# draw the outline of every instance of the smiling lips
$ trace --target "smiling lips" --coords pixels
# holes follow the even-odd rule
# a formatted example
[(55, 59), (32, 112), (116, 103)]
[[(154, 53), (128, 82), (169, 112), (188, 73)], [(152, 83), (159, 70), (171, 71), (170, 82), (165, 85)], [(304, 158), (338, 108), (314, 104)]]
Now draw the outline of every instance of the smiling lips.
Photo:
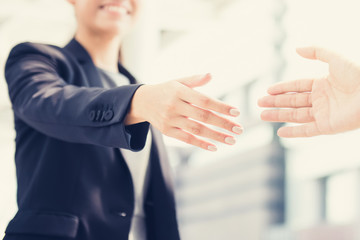
[(100, 6), (100, 9), (113, 13), (116, 13), (122, 15), (131, 14), (131, 10), (129, 5), (128, 7), (126, 3), (125, 5), (123, 0), (122, 2), (112, 2), (106, 3)]

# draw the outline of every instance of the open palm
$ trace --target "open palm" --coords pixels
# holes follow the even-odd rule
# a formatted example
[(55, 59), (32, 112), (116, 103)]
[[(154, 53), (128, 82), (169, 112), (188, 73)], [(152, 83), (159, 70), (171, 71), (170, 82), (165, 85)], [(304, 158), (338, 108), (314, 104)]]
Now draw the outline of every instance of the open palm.
[(268, 89), (269, 96), (264, 97), (258, 101), (259, 107), (276, 108), (262, 111), (261, 117), (264, 121), (302, 123), (301, 125), (283, 127), (279, 129), (278, 135), (282, 137), (309, 137), (319, 135), (337, 133), (355, 129), (360, 127), (360, 67), (341, 56), (328, 50), (320, 48), (310, 47), (298, 49), (299, 55), (309, 59), (316, 59), (325, 62), (329, 64), (329, 76), (319, 79), (304, 79), (288, 82), (276, 84)]

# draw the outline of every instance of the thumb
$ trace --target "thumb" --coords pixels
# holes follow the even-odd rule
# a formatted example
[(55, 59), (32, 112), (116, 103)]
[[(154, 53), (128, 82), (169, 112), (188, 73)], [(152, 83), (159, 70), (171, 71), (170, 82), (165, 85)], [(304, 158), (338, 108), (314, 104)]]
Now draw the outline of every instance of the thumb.
[(302, 47), (296, 49), (297, 53), (301, 56), (308, 59), (319, 60), (323, 62), (329, 63), (331, 60), (332, 59), (337, 57), (338, 55), (331, 51), (327, 49), (319, 47)]
[(208, 73), (204, 75), (198, 75), (190, 77), (177, 80), (175, 80), (186, 86), (190, 88), (193, 88), (205, 85), (206, 84), (210, 81), (212, 77), (210, 73)]

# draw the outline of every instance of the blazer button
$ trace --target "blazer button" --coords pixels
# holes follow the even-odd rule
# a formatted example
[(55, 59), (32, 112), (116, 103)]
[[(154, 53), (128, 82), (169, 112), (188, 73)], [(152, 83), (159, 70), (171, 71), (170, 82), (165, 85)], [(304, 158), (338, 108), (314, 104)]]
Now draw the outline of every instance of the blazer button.
[(119, 212), (118, 215), (122, 217), (126, 217), (127, 216), (126, 212)]
[(114, 114), (113, 110), (108, 110), (105, 112), (104, 119), (105, 121), (109, 121), (113, 118)]
[(94, 122), (96, 114), (94, 110), (92, 110), (89, 114), (89, 118), (92, 122), (93, 120)]

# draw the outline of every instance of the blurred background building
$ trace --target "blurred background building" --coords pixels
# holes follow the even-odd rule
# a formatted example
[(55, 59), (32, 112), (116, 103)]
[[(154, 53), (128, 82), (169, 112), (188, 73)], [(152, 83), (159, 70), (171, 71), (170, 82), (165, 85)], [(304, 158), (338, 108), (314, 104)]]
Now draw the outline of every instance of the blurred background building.
[[(337, 50), (360, 63), (360, 2), (356, 0), (201, 0), (144, 0), (142, 16), (136, 27), (123, 46), (124, 64), (144, 83), (157, 83), (199, 73), (211, 72), (214, 78), (207, 86), (198, 89), (209, 95), (223, 100), (239, 107), (243, 113), (238, 120), (245, 126), (245, 133), (238, 137), (236, 146), (219, 146), (218, 153), (210, 153), (187, 146), (175, 140), (166, 138), (174, 173), (181, 235), (184, 240), (202, 239), (213, 240), (224, 239), (233, 240), (244, 239), (248, 240), (337, 239), (349, 240), (360, 239), (360, 131), (332, 136), (326, 136), (309, 139), (279, 139), (275, 133), (279, 125), (261, 122), (259, 116), (260, 110), (257, 106), (257, 99), (265, 94), (268, 86), (274, 82), (307, 77), (316, 77), (326, 74), (327, 65), (302, 59), (295, 54), (295, 47), (307, 45), (321, 45)], [(65, 0), (0, 0), (0, 72), (3, 73), (4, 65), (10, 49), (19, 42), (28, 41), (65, 45), (73, 35), (76, 28), (72, 8)], [(14, 161), (14, 133), (11, 107), (3, 74), (0, 74), (0, 237), (16, 211), (16, 181)]]

